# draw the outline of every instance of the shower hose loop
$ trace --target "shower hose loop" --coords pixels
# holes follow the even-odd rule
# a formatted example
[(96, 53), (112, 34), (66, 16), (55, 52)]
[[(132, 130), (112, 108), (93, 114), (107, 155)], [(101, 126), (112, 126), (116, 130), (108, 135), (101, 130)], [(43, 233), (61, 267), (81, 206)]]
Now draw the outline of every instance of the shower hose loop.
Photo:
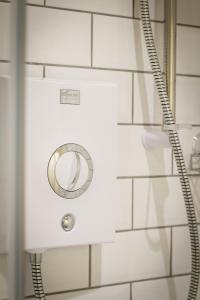
[[(200, 258), (199, 237), (194, 204), (188, 175), (187, 174), (185, 163), (179, 138), (178, 132), (175, 130), (168, 130), (170, 143), (174, 154), (178, 171), (181, 186), (186, 209), (189, 231), (191, 247), (191, 256), (192, 260), (191, 267), (191, 274), (189, 290), (187, 300), (196, 300), (197, 298), (199, 281), (200, 271)], [(145, 40), (149, 58), (154, 77), (154, 79), (158, 92), (162, 108), (163, 113), (163, 117), (165, 125), (171, 125), (175, 124), (174, 117), (170, 105), (167, 91), (165, 82), (160, 66), (154, 41), (150, 19), (149, 10), (149, 5), (148, 0), (140, 0), (140, 6), (142, 23)]]

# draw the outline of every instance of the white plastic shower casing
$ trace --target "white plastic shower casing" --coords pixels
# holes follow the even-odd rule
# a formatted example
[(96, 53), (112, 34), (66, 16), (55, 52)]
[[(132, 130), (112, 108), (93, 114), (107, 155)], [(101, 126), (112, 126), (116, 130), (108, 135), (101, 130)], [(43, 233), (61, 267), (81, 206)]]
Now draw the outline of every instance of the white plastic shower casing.
[[(25, 171), (26, 177), (25, 188), (26, 210), (25, 218), (26, 234), (26, 250), (36, 249), (62, 247), (66, 246), (107, 242), (113, 241), (114, 235), (114, 202), (117, 196), (116, 187), (116, 118), (117, 94), (115, 85), (102, 83), (91, 82), (65, 81), (45, 79), (28, 79), (26, 83), (26, 99), (25, 140), (26, 144), (25, 155)], [(93, 176), (91, 184), (85, 192), (77, 198), (67, 199), (61, 197), (53, 191), (48, 180), (47, 171), (49, 160), (57, 148), (67, 143), (73, 143), (83, 146), (91, 156), (93, 163)], [(80, 105), (60, 104), (60, 96), (61, 90), (73, 90), (80, 91)], [(61, 220), (65, 214), (73, 214), (75, 221), (72, 231), (64, 231), (61, 225)], [(66, 177), (69, 176), (70, 169), (66, 164)]]

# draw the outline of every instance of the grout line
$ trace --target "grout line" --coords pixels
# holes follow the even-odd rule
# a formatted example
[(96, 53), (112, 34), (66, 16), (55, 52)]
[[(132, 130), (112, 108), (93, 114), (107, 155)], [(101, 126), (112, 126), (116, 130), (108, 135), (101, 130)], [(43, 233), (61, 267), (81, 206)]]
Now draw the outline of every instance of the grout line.
[[(127, 72), (139, 74), (153, 74), (153, 72), (152, 71), (142, 70), (129, 69), (117, 68), (99, 67), (95, 66), (91, 67), (92, 66), (74, 65), (62, 64), (48, 63), (40, 62), (42, 63), (36, 62), (27, 61), (25, 64), (30, 65), (36, 65), (41, 66), (45, 65), (47, 67), (55, 67), (74, 68), (86, 69), (91, 70), (89, 69), (98, 70), (108, 71), (121, 72)], [(181, 73), (177, 73), (176, 76), (185, 77), (187, 77), (200, 78), (200, 74), (191, 74)], [(6, 60), (0, 59), (0, 63), (10, 63), (10, 60)]]
[[(147, 175), (135, 176), (137, 175), (133, 176), (117, 176), (117, 179), (144, 179), (159, 178), (169, 178), (173, 177), (176, 178), (180, 176), (177, 174), (168, 174), (166, 175)], [(199, 177), (200, 175), (200, 174), (187, 174), (189, 178), (190, 177)]]
[(132, 178), (132, 192), (131, 197), (132, 201), (131, 205), (132, 203), (131, 208), (131, 229), (134, 230), (134, 178)]
[(135, 77), (133, 71), (132, 74), (132, 101), (131, 105), (132, 105), (131, 109), (132, 113), (131, 120), (132, 118), (132, 125), (134, 122), (134, 85)]
[(11, 61), (10, 60), (6, 60), (0, 59), (0, 63), (11, 63)]
[(44, 6), (46, 6), (46, 4), (47, 0), (44, 0)]
[[(118, 68), (98, 67), (93, 66), (92, 69), (90, 66), (72, 65), (58, 64), (44, 63), (30, 62), (26, 62), (26, 64), (40, 65), (44, 65), (51, 67), (60, 67), (77, 68), (90, 69), (108, 71), (125, 72), (132, 72), (138, 74), (149, 74), (153, 75), (153, 71), (141, 70), (128, 69)], [(177, 73), (177, 75), (175, 76), (186, 77), (200, 78), (200, 73), (199, 75), (195, 74), (185, 74)], [(0, 60), (0, 62), (11, 62), (8, 60)]]
[[(133, 17), (122, 15), (113, 14), (105, 13), (94, 11), (89, 10), (77, 9), (62, 7), (54, 6), (50, 5), (46, 5), (45, 8), (57, 10), (67, 11), (71, 12), (78, 13), (93, 14), (102, 16), (115, 17), (126, 19), (133, 19)], [(28, 3), (25, 5), (30, 6), (42, 6), (35, 4)], [(152, 20), (153, 22), (157, 22), (157, 20)]]
[[(45, 3), (41, 4), (27, 3), (24, 5), (32, 7), (44, 8), (44, 4)], [(45, 1), (46, 0), (44, 0), (44, 1)]]
[[(44, 0), (44, 4), (43, 5), (30, 3), (26, 3), (26, 6), (34, 6), (47, 8), (51, 9), (68, 11), (82, 13), (91, 13), (93, 14), (105, 16), (122, 18), (127, 19), (131, 19), (140, 21), (142, 19), (134, 16), (135, 13), (134, 0), (133, 1), (133, 15), (132, 17), (128, 16), (113, 14), (97, 12), (97, 11), (84, 10), (74, 9), (62, 7), (51, 6), (46, 4), (46, 0)], [(195, 25), (183, 23), (176, 23), (177, 26), (189, 27), (193, 28), (200, 29), (200, 25)], [(151, 19), (151, 22), (159, 23), (163, 24), (165, 21), (166, 20), (161, 20)], [(0, 0), (0, 3), (11, 3), (11, 1), (7, 0)]]
[(117, 123), (117, 125), (122, 126), (157, 126), (161, 127), (163, 125), (161, 124), (147, 123)]
[(46, 69), (44, 65), (43, 67), (43, 78), (47, 77), (46, 76)]
[[(90, 65), (86, 66), (82, 65), (74, 65), (62, 64), (46, 63), (30, 62), (26, 62), (26, 64), (37, 65), (44, 65), (48, 67), (59, 67), (76, 68), (85, 69), (92, 70), (90, 69), (96, 70), (111, 71), (128, 72), (147, 73), (153, 74), (149, 71), (140, 71), (128, 69), (119, 69), (115, 68), (99, 67), (91, 67)], [(7, 61), (2, 61), (5, 62)], [(1, 63), (1, 59), (0, 61)]]
[(115, 230), (115, 234), (128, 232), (132, 232), (135, 230), (128, 228), (130, 229), (123, 229)]
[(177, 26), (188, 27), (198, 29), (200, 29), (200, 25), (196, 25), (181, 23), (176, 23)]
[[(35, 6), (42, 7), (50, 9), (66, 11), (77, 13), (93, 14), (101, 16), (112, 17), (120, 18), (124, 19), (140, 21), (142, 19), (137, 17), (122, 15), (116, 14), (106, 13), (95, 11), (79, 9), (75, 9), (71, 8), (61, 7), (49, 5), (45, 5), (45, 7), (38, 4), (36, 4), (26, 3), (27, 6)], [(158, 20), (154, 19), (151, 19), (151, 22), (158, 23), (164, 24), (163, 23), (165, 22), (163, 21)]]
[(172, 274), (173, 260), (173, 227), (171, 227), (170, 232), (170, 276), (174, 275)]
[(135, 15), (135, 0), (132, 0), (132, 16), (134, 19)]
[(94, 17), (92, 12), (91, 17), (91, 67), (93, 67), (93, 39), (94, 35), (93, 37), (93, 32), (94, 26), (93, 28), (94, 22), (93, 24), (94, 20)]
[(189, 77), (196, 78), (200, 78), (200, 75), (196, 74), (191, 74), (181, 73), (177, 73), (176, 76), (183, 77)]
[(136, 176), (138, 175), (132, 176), (117, 176), (117, 179), (133, 179), (131, 178), (136, 179), (143, 179), (150, 178), (148, 179), (155, 178), (162, 178), (175, 177), (179, 177), (178, 174), (169, 174), (165, 175), (146, 175)]
[(89, 274), (88, 281), (88, 285), (90, 289), (92, 286), (92, 245), (89, 245), (89, 272), (88, 276)]
[[(161, 276), (150, 278), (140, 279), (138, 280), (121, 282), (108, 284), (94, 286), (89, 289), (90, 290), (96, 289), (99, 288), (113, 287), (122, 285), (133, 284), (143, 282), (153, 281), (165, 279), (180, 277), (183, 277), (191, 275), (191, 273), (180, 273), (182, 274), (178, 274), (170, 276)], [(74, 289), (62, 291), (56, 292), (46, 293), (47, 296), (59, 295), (66, 294), (74, 292), (78, 292), (87, 291), (88, 289), (87, 287), (85, 288)], [(34, 299), (34, 296), (32, 295), (24, 297), (27, 299)], [(6, 299), (1, 299), (4, 300), (8, 300)]]
[(186, 227), (189, 225), (186, 223), (184, 224), (168, 225), (159, 226), (138, 228), (134, 228), (132, 231), (132, 229), (116, 230), (115, 232), (116, 234), (121, 233), (127, 232), (142, 231), (155, 230), (166, 229), (177, 228), (182, 227)]
[(132, 300), (132, 283), (130, 283), (130, 300)]
[(132, 281), (132, 283), (144, 282), (149, 281), (164, 279), (172, 278), (177, 277), (181, 277), (191, 275), (191, 273), (181, 273), (183, 274), (179, 274), (170, 276), (164, 276), (156, 277), (149, 279), (148, 278), (146, 279)]

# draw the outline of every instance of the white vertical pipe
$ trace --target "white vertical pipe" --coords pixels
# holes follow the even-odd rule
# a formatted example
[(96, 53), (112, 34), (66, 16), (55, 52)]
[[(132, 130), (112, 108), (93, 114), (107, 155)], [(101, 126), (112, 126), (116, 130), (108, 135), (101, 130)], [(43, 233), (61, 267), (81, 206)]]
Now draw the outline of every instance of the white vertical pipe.
[(24, 74), (25, 40), (24, 36), (25, 28), (25, 11), (24, 0), (13, 0), (11, 3), (11, 60), (11, 82), (10, 115), (11, 119), (10, 126), (12, 140), (10, 140), (11, 149), (10, 150), (11, 164), (10, 168), (11, 180), (9, 221), (9, 262), (10, 260), (9, 269), (9, 300), (20, 300), (24, 299)]

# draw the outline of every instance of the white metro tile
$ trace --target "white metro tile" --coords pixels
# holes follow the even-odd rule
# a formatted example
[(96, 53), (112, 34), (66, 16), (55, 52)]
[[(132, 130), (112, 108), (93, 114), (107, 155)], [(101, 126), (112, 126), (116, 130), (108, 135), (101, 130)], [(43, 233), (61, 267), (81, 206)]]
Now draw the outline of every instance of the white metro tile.
[(200, 96), (200, 78), (181, 76), (177, 76), (177, 81), (176, 102), (176, 112), (177, 122), (180, 123), (200, 124), (200, 100), (199, 102)]
[(141, 228), (161, 226), (175, 225), (180, 224), (186, 224), (187, 222), (184, 203), (179, 181), (179, 178), (175, 177), (167, 177), (165, 178), (156, 178), (134, 179), (134, 218), (133, 216), (134, 224), (134, 228)]
[[(103, 67), (121, 69), (147, 70), (151, 70), (149, 59), (147, 54), (146, 47), (144, 40), (141, 22), (137, 20), (126, 19), (122, 18), (103, 16), (95, 15), (94, 18), (93, 56), (94, 66), (99, 67)], [(153, 31), (155, 36), (155, 40), (158, 51), (158, 54), (162, 67), (163, 63), (163, 24), (152, 23)]]
[(75, 0), (77, 1), (71, 0), (47, 0), (47, 5), (48, 5), (56, 7), (61, 7), (80, 10), (90, 11), (104, 13), (118, 15), (128, 16), (132, 17), (133, 13), (132, 0), (108, 0), (110, 1), (104, 0)]
[(137, 123), (142, 123), (149, 124), (147, 123), (161, 124), (162, 122), (162, 112), (160, 102), (157, 91), (154, 81), (153, 75), (151, 74), (134, 74), (134, 122)]
[(30, 77), (37, 77), (42, 78), (43, 76), (43, 67), (38, 65), (26, 65), (25, 68), (25, 76)]
[[(149, 0), (149, 5), (150, 15), (151, 19), (156, 20), (164, 21), (164, 0)], [(135, 0), (135, 17), (140, 17), (140, 0)]]
[(200, 222), (200, 176), (192, 176), (191, 178), (190, 176), (190, 181), (192, 192), (194, 202), (196, 211), (197, 221)]
[(118, 188), (119, 188), (116, 206), (116, 227), (115, 225), (116, 230), (120, 230), (131, 229), (132, 225), (132, 180), (130, 179), (118, 179)]
[(189, 287), (189, 276), (180, 276), (182, 277), (178, 277), (167, 279), (162, 279), (136, 283), (133, 284), (132, 292), (133, 298), (135, 300), (161, 300), (159, 299), (166, 300), (182, 300), (187, 298), (188, 291)]
[(117, 119), (119, 123), (130, 123), (132, 119), (132, 74), (128, 72), (108, 71), (101, 70), (97, 70), (74, 68), (46, 67), (46, 77), (51, 78), (60, 78), (72, 80), (82, 80), (108, 82), (112, 82), (117, 85), (118, 93), (118, 115)]
[[(43, 255), (42, 268), (42, 272), (44, 280), (44, 288), (46, 293), (54, 292), (59, 291), (64, 291), (72, 289), (84, 288), (88, 286), (89, 267), (89, 250), (87, 246), (82, 247), (72, 247), (55, 249), (51, 250), (47, 250)], [(31, 274), (29, 260), (27, 254), (27, 260), (26, 264), (27, 272), (27, 279), (26, 294), (33, 294)]]
[(177, 5), (177, 14), (178, 22), (183, 24), (196, 25), (200, 25), (199, 10), (200, 12), (200, 4), (199, 0), (189, 0), (191, 1), (185, 0), (178, 0)]
[(74, 12), (71, 12), (63, 10), (51, 9), (39, 7), (28, 7), (27, 12), (27, 49), (26, 58), (28, 61), (35, 62), (59, 64), (81, 65), (90, 66), (91, 46), (91, 18), (90, 14)]
[(200, 48), (200, 30), (199, 28), (195, 28), (184, 26), (177, 26), (177, 73), (184, 74), (200, 74), (200, 62), (199, 58)]
[(93, 289), (82, 291), (70, 293), (50, 296), (49, 295), (48, 300), (98, 300), (114, 300), (112, 299), (119, 300), (129, 300), (130, 298), (130, 286), (128, 285), (117, 285), (119, 286), (106, 287), (95, 289)]
[(10, 4), (6, 3), (0, 3), (0, 59), (3, 60), (9, 60), (10, 56), (10, 21), (11, 23), (10, 14)]
[[(126, 126), (118, 126), (118, 162), (118, 176), (135, 176), (158, 175), (167, 175), (171, 174), (171, 149), (163, 149), (145, 150), (145, 149), (142, 143), (142, 136), (146, 131), (152, 130), (152, 128), (146, 128), (139, 126)], [(159, 128), (154, 129), (159, 131)]]
[(161, 230), (153, 230), (125, 232), (116, 234), (116, 239), (115, 243), (106, 244), (94, 246), (92, 248), (92, 262), (91, 266), (92, 282), (93, 286), (104, 284), (116, 283), (155, 277), (169, 275), (169, 245), (170, 243), (169, 230)]
[(173, 247), (172, 251), (172, 262), (173, 262), (172, 266), (172, 270), (173, 274), (189, 273), (191, 270), (191, 254), (190, 247), (189, 232), (188, 227), (175, 227), (177, 228), (173, 228), (173, 239), (172, 243)]

